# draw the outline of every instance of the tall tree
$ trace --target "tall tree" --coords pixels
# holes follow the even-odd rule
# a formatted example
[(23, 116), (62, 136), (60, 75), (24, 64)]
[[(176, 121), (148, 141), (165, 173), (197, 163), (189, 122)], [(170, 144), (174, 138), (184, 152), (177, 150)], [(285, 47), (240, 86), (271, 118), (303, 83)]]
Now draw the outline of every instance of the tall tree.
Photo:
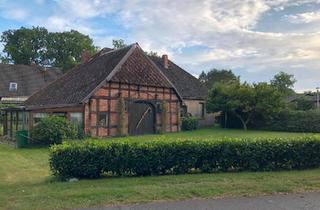
[(239, 80), (239, 77), (235, 76), (233, 72), (230, 70), (223, 70), (225, 69), (219, 70), (217, 69), (213, 69), (206, 73), (204, 71), (199, 75), (199, 79), (201, 83), (203, 83), (206, 87), (210, 89), (213, 85), (219, 82), (226, 83), (235, 81)]
[(34, 27), (30, 29), (22, 27), (20, 29), (4, 31), (0, 39), (4, 45), (4, 50), (5, 56), (1, 58), (2, 61), (17, 64), (24, 64), (28, 65), (34, 62), (39, 65), (48, 65), (62, 68), (65, 71), (80, 63), (81, 59), (81, 55), (84, 50), (86, 50), (92, 53), (96, 50), (90, 37), (82, 34), (74, 30), (67, 32), (48, 32), (47, 29), (40, 27)]
[(255, 115), (259, 115), (266, 119), (271, 116), (283, 109), (284, 105), (282, 98), (282, 96), (278, 90), (272, 86), (266, 83), (260, 83), (252, 85), (245, 83), (241, 84), (239, 81), (237, 81), (226, 84), (227, 83), (218, 83), (213, 86), (209, 93), (208, 102), (208, 112), (218, 112), (231, 113), (238, 118), (241, 122), (244, 130), (247, 130), (247, 125), (253, 120)]
[(47, 44), (48, 32), (46, 28), (40, 27), (34, 27), (30, 29), (22, 27), (20, 29), (14, 30), (8, 30), (3, 32), (0, 41), (4, 43), (4, 47), (3, 52), (5, 53), (5, 57), (2, 59), (17, 64), (24, 64), (28, 65), (34, 62), (41, 65), (45, 59), (44, 60), (47, 50)]
[(122, 39), (114, 39), (113, 41), (112, 39), (112, 44), (115, 50), (116, 49), (122, 48), (126, 46), (125, 41)]
[(277, 88), (283, 95), (288, 96), (294, 93), (294, 92), (293, 88), (296, 81), (296, 80), (292, 74), (288, 74), (284, 72), (280, 71), (282, 72), (280, 72), (274, 76), (274, 78), (270, 81), (271, 85)]
[(47, 51), (47, 55), (46, 59), (48, 59), (49, 63), (53, 66), (62, 68), (63, 71), (65, 71), (80, 63), (82, 54), (84, 51), (88, 51), (91, 55), (95, 53), (97, 47), (94, 47), (92, 39), (88, 36), (82, 34), (74, 30), (67, 32), (60, 32), (50, 33), (48, 39)]

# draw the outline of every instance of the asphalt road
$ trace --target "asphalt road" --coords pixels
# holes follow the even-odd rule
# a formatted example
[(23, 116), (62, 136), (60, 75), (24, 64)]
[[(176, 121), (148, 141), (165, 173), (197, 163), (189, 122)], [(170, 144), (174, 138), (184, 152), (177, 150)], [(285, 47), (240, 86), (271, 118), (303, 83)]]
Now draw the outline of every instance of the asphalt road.
[(210, 209), (217, 210), (281, 210), (320, 210), (320, 192), (312, 192), (310, 193), (304, 193), (281, 195), (262, 196), (256, 197), (229, 198), (217, 199), (200, 199), (181, 201), (159, 202), (150, 203), (146, 204), (126, 205), (111, 206), (105, 207), (82, 209), (85, 210), (206, 210)]

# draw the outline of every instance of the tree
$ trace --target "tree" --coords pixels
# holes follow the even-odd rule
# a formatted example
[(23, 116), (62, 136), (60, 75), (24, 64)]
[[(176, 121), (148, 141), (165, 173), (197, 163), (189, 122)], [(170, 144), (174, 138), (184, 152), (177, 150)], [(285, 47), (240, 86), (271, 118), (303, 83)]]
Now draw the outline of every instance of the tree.
[(232, 82), (240, 79), (238, 78), (240, 77), (235, 76), (231, 70), (223, 70), (225, 69), (220, 70), (216, 69), (213, 69), (206, 73), (204, 71), (199, 75), (199, 79), (202, 84), (203, 84), (208, 88), (210, 88), (215, 84), (219, 82), (225, 83)]
[(125, 47), (126, 45), (123, 39), (118, 39), (116, 40), (115, 38), (113, 41), (112, 39), (112, 44), (115, 50), (116, 49), (117, 49)]
[(274, 78), (270, 81), (271, 85), (277, 88), (284, 96), (288, 96), (293, 94), (294, 92), (293, 88), (296, 81), (296, 80), (294, 77), (294, 75), (288, 74), (284, 72), (280, 71), (282, 72), (280, 72), (274, 76)]
[(4, 43), (4, 47), (3, 51), (6, 55), (7, 60), (16, 64), (23, 64), (28, 65), (34, 62), (41, 65), (45, 59), (44, 59), (46, 54), (47, 48), (47, 44), (48, 32), (46, 28), (40, 27), (34, 27), (31, 29), (29, 29), (22, 27), (20, 29), (14, 30), (8, 30), (3, 32), (0, 41)]
[(66, 71), (81, 62), (81, 53), (85, 50), (93, 54), (96, 50), (90, 37), (82, 34), (74, 30), (67, 32), (48, 32), (44, 27), (34, 27), (30, 29), (22, 27), (20, 29), (4, 31), (1, 37), (1, 41), (3, 42), (5, 56), (1, 58), (2, 62), (30, 65), (33, 62), (39, 65), (45, 65), (59, 67)]
[(225, 83), (216, 83), (213, 87), (209, 92), (208, 103), (208, 112), (216, 112), (231, 113), (238, 118), (241, 122), (244, 130), (247, 130), (247, 125), (258, 115), (265, 119), (266, 119), (281, 111), (284, 106), (281, 93), (277, 89), (270, 85), (266, 83), (260, 83), (251, 85), (247, 83), (241, 84), (238, 80), (227, 84)]
[(153, 51), (148, 51), (150, 52), (145, 52), (148, 56), (155, 57), (160, 57), (157, 52)]
[(50, 65), (61, 68), (64, 72), (70, 69), (81, 62), (81, 57), (84, 50), (88, 51), (90, 55), (94, 54), (97, 48), (93, 44), (93, 40), (88, 36), (82, 34), (74, 30), (67, 32), (60, 32), (50, 33), (48, 39), (47, 51), (46, 58)]

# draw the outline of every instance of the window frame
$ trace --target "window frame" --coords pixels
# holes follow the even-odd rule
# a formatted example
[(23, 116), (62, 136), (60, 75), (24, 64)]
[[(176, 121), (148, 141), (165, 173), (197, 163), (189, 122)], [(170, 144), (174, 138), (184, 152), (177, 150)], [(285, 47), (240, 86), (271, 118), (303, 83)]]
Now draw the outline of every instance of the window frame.
[(17, 91), (18, 87), (18, 83), (16, 82), (10, 82), (9, 85), (9, 91)]
[[(98, 112), (97, 121), (97, 126), (100, 127), (104, 127), (104, 128), (109, 126), (109, 117), (110, 117), (108, 112), (104, 111), (100, 112)], [(100, 122), (103, 120), (105, 120), (105, 123), (103, 124)], [(101, 118), (102, 115), (105, 115), (104, 119)]]

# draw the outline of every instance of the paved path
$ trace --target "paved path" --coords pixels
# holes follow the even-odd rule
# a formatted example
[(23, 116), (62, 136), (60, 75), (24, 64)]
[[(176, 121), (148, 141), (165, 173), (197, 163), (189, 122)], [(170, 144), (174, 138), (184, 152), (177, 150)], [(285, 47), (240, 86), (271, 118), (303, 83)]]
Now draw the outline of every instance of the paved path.
[(313, 192), (311, 193), (304, 193), (284, 195), (277, 195), (254, 197), (214, 199), (192, 200), (181, 201), (159, 202), (151, 203), (147, 204), (127, 205), (123, 205), (106, 207), (86, 209), (84, 210), (207, 210), (211, 209), (216, 210), (320, 210), (320, 192)]

